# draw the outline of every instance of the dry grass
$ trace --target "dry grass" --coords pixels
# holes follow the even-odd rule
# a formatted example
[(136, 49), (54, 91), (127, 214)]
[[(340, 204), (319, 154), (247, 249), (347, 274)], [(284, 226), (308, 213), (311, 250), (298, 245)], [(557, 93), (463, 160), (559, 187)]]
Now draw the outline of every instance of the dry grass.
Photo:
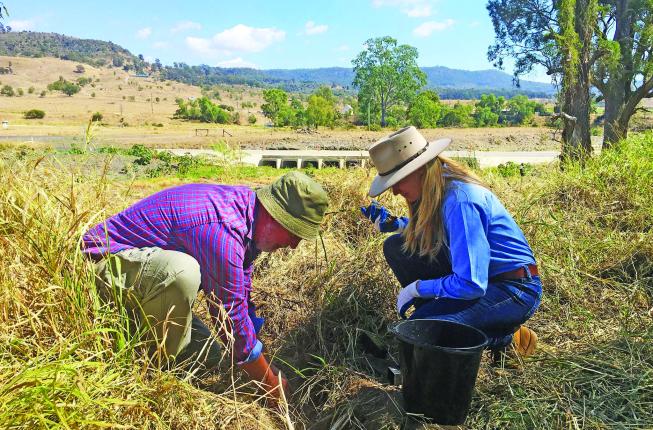
[[(80, 166), (66, 167), (28, 152), (18, 161), (14, 151), (4, 151), (0, 171), (7, 181), (0, 186), (0, 324), (0, 346), (0, 427), (25, 428), (124, 426), (142, 428), (289, 428), (288, 421), (259, 407), (252, 396), (253, 387), (244, 386), (227, 371), (190, 384), (155, 369), (140, 355), (137, 339), (125, 332), (116, 313), (98, 301), (90, 277), (90, 269), (77, 250), (78, 239), (87, 226), (144, 195), (181, 181), (174, 178), (130, 182), (110, 181), (97, 172), (88, 173)], [(653, 338), (650, 309), (653, 304), (653, 163), (653, 135), (630, 138), (630, 144), (581, 166), (536, 168), (527, 178), (500, 176), (498, 169), (482, 172), (524, 229), (542, 268), (545, 290), (543, 305), (529, 324), (540, 334), (541, 348), (535, 358), (494, 368), (484, 360), (468, 424), (469, 428), (653, 428)], [(358, 336), (363, 331), (390, 342), (385, 326), (396, 318), (392, 310), (397, 286), (380, 253), (383, 239), (357, 214), (373, 172), (360, 169), (348, 172), (314, 171), (329, 192), (332, 212), (325, 225), (324, 243), (304, 243), (295, 251), (263, 255), (257, 263), (253, 298), (267, 319), (262, 340), (295, 385), (290, 416), (295, 428), (372, 429), (404, 427), (398, 390), (383, 384), (383, 363), (363, 353)], [(219, 182), (244, 181), (236, 170), (223, 170)], [(383, 202), (396, 212), (402, 212), (402, 203), (392, 196)], [(256, 176), (245, 181), (259, 183), (270, 178)]]

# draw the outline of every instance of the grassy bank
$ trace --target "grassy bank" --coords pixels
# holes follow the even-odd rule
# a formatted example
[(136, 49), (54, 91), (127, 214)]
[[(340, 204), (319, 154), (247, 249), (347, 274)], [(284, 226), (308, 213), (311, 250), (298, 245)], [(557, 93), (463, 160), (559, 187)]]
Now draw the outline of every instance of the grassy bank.
[[(254, 298), (267, 320), (262, 340), (291, 378), (295, 391), (288, 416), (272, 413), (260, 407), (254, 389), (224, 367), (223, 372), (197, 381), (161, 372), (140, 353), (139, 339), (128, 331), (119, 313), (98, 299), (92, 280), (92, 267), (78, 252), (79, 237), (88, 227), (140, 198), (165, 186), (210, 178), (220, 182), (259, 184), (271, 180), (279, 171), (191, 166), (184, 174), (126, 180), (110, 179), (106, 165), (111, 163), (111, 154), (80, 156), (71, 164), (64, 155), (43, 157), (38, 151), (18, 153), (10, 149), (0, 153), (0, 253), (0, 428), (291, 428), (401, 428), (398, 390), (384, 385), (383, 363), (362, 352), (360, 336), (364, 331), (392, 344), (385, 329), (394, 319), (393, 306), (397, 286), (382, 258), (382, 239), (358, 213), (373, 171), (312, 171), (329, 192), (331, 205), (325, 226), (324, 243), (304, 243), (295, 251), (263, 255), (258, 262), (254, 285)], [(538, 354), (525, 362), (509, 361), (496, 368), (484, 359), (468, 424), (469, 428), (653, 428), (653, 337), (651, 309), (653, 296), (653, 135), (640, 135), (583, 166), (535, 167), (524, 178), (511, 169), (494, 169), (481, 172), (523, 228), (536, 254), (545, 285), (544, 303), (530, 323), (543, 340)], [(383, 202), (398, 213), (404, 211), (401, 200), (387, 195)], [(96, 169), (83, 168), (92, 162)]]

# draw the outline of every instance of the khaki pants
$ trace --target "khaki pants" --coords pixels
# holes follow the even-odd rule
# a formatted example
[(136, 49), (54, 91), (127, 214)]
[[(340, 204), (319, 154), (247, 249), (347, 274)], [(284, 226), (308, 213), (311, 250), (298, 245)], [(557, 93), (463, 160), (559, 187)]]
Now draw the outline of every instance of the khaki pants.
[(132, 320), (140, 329), (145, 321), (151, 329), (148, 335), (148, 339), (157, 341), (153, 351), (162, 350), (166, 361), (179, 362), (187, 360), (194, 367), (212, 368), (218, 365), (220, 360), (220, 350), (218, 344), (214, 341), (208, 328), (200, 319), (192, 314), (192, 308), (199, 289), (201, 279), (199, 263), (192, 257), (181, 252), (152, 247), (147, 248), (123, 250), (96, 264), (96, 284), (101, 295), (106, 299), (126, 308)]

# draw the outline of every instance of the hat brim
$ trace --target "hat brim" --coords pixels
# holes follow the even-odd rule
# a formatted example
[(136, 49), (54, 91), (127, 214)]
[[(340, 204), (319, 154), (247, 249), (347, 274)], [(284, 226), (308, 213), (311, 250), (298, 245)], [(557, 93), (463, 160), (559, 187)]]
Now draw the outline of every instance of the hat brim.
[(311, 240), (316, 238), (319, 234), (319, 224), (314, 224), (295, 217), (286, 211), (273, 196), (271, 190), (271, 186), (269, 185), (256, 190), (256, 195), (259, 201), (272, 217), (276, 221), (289, 232), (305, 240)]
[(444, 149), (448, 147), (451, 142), (451, 138), (444, 138), (430, 142), (426, 151), (395, 172), (384, 176), (377, 175), (372, 183), (368, 194), (371, 197), (375, 197), (381, 194), (401, 180), (439, 155)]

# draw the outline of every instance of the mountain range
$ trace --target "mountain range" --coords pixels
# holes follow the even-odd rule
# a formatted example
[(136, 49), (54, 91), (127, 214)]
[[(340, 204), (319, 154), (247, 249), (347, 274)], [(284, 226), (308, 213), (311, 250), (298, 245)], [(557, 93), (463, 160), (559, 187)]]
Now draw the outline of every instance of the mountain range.
[[(174, 63), (173, 66), (157, 66), (154, 70), (161, 73), (164, 78), (195, 85), (242, 84), (263, 87), (279, 86), (289, 91), (309, 92), (321, 85), (328, 85), (346, 92), (353, 92), (351, 86), (354, 75), (352, 68), (333, 67), (310, 69), (275, 69), (263, 70), (247, 68), (228, 68), (212, 67), (204, 65), (190, 66), (184, 63)], [(118, 67), (140, 71), (152, 66), (144, 62), (142, 56), (136, 56), (126, 49), (111, 42), (89, 39), (81, 39), (56, 33), (45, 33), (24, 31), (0, 34), (0, 56), (55, 57), (90, 64), (95, 66)], [(530, 97), (550, 97), (555, 93), (555, 89), (551, 84), (521, 80), (519, 88), (514, 85), (512, 76), (499, 70), (470, 71), (437, 66), (422, 68), (427, 78), (427, 87), (436, 90), (442, 98), (478, 98), (480, 94), (489, 92), (510, 97), (517, 94), (524, 94)]]

